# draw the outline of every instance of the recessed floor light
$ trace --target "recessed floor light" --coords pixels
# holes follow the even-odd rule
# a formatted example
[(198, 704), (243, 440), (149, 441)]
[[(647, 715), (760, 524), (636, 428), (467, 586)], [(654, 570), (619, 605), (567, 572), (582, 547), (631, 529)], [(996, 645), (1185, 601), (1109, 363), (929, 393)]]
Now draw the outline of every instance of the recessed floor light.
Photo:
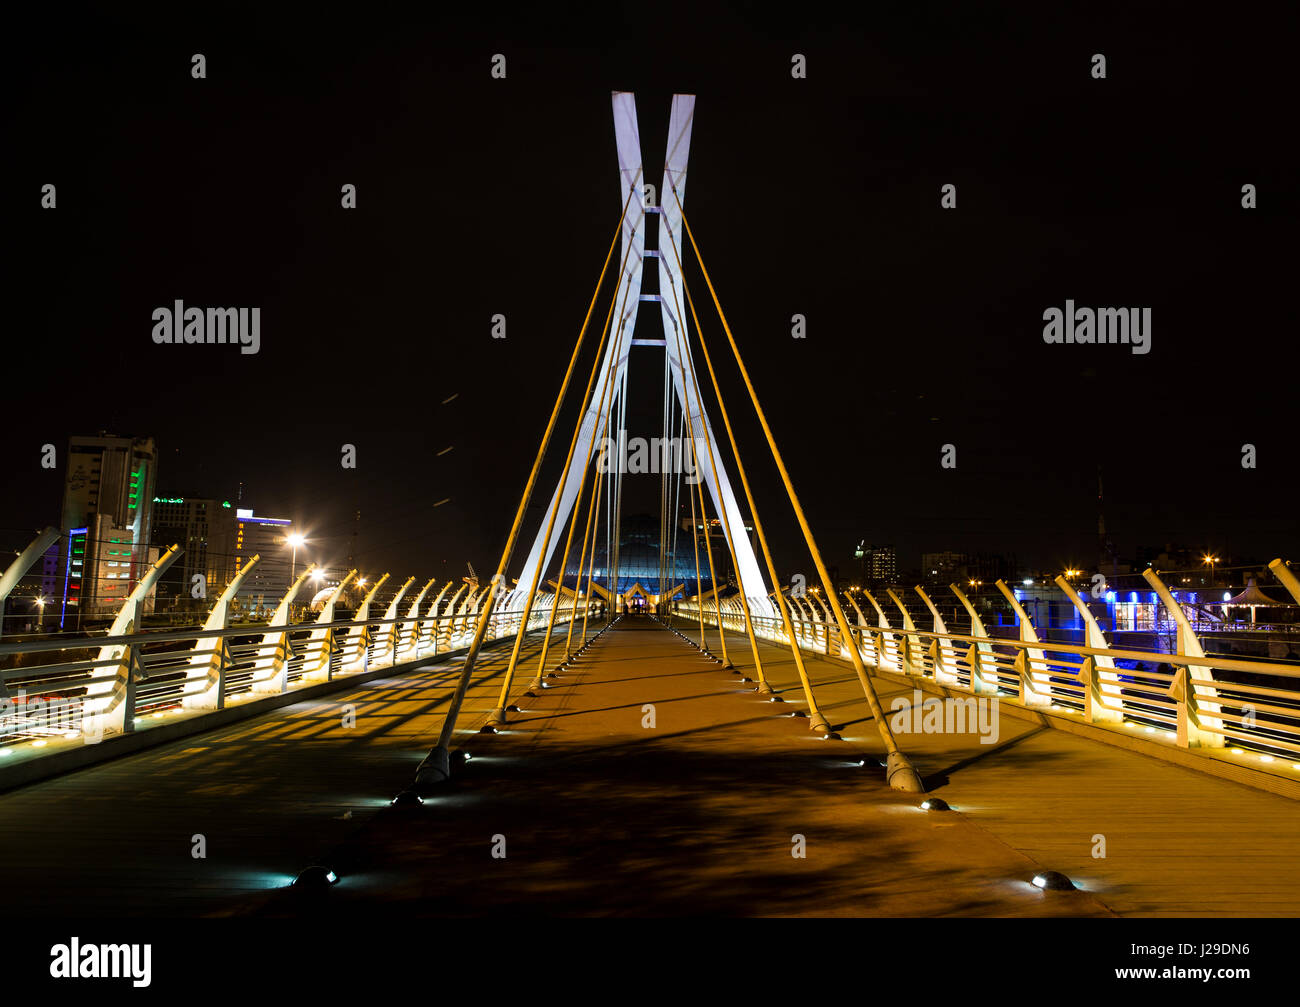
[(1034, 876), (1031, 883), (1036, 887), (1045, 890), (1075, 890), (1074, 884), (1063, 874), (1053, 871), (1046, 871)]
[(292, 884), (292, 887), (312, 891), (322, 891), (337, 883), (339, 879), (335, 872), (326, 866), (314, 865), (307, 868), (299, 874)]

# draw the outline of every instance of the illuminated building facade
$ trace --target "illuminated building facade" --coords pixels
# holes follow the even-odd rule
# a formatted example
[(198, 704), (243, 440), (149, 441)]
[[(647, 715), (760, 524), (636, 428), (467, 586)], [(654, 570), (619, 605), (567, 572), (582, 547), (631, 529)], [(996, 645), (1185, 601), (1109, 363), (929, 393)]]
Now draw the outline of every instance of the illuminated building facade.
[(152, 438), (126, 438), (102, 434), (91, 437), (72, 437), (69, 442), (61, 523), (63, 529), (61, 619), (64, 623), (69, 612), (95, 616), (115, 613), (148, 569), (156, 553), (151, 554), (152, 508), (158, 454)]
[[(237, 508), (235, 512), (235, 521), (232, 576), (237, 575), (254, 555), (260, 555), (261, 560), (245, 580), (238, 593), (238, 599), (253, 608), (274, 607), (290, 586), (294, 565), (293, 550), (288, 541), (294, 530), (291, 519), (256, 516), (252, 509)], [(300, 574), (310, 562), (302, 548), (297, 553), (296, 571)]]
[[(206, 606), (208, 597), (216, 596), (232, 578), (235, 570), (236, 513), (230, 501), (195, 497), (154, 497), (153, 502), (155, 539), (160, 548), (179, 543), (184, 552), (164, 575), (157, 586), (159, 608), (182, 608), (195, 604)], [(202, 578), (204, 589), (200, 596), (195, 595), (196, 578)]]

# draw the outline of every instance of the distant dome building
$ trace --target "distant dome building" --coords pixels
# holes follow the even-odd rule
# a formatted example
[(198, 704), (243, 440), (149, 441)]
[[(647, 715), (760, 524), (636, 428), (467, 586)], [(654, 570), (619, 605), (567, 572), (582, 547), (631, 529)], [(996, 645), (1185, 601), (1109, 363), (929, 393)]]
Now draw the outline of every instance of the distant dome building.
[[(670, 583), (660, 585), (660, 530), (658, 518), (648, 515), (637, 515), (623, 520), (623, 531), (617, 551), (618, 571), (617, 593), (623, 594), (638, 583), (651, 594), (658, 594), (684, 583), (687, 596), (712, 589), (704, 543), (700, 543), (700, 584), (697, 590), (694, 544), (689, 528), (678, 530), (676, 535), (677, 549), (676, 558), (668, 557)], [(594, 561), (594, 583), (607, 587), (610, 576), (605, 537), (598, 533)], [(578, 580), (579, 548), (571, 551), (564, 582), (568, 587), (574, 587)], [(729, 560), (725, 561), (714, 542), (714, 563), (723, 570), (730, 569)], [(671, 552), (673, 542), (673, 528), (669, 528), (668, 548)], [(583, 571), (583, 588), (588, 575)]]

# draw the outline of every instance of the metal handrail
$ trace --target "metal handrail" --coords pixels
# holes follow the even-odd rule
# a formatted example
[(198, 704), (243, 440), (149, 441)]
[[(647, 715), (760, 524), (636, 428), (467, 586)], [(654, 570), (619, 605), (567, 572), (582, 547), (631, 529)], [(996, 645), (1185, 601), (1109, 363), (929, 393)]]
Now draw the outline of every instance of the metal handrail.
[[(1253, 750), (1263, 771), (1292, 774), (1300, 768), (1300, 761), (1291, 761), (1300, 750), (1300, 673), (1299, 663), (1213, 655), (1194, 655), (911, 629), (850, 625), (851, 644), (844, 641), (837, 627), (819, 619), (797, 619), (791, 616), (792, 627), (803, 649), (843, 660), (853, 645), (868, 666), (922, 680), (928, 679), (963, 693), (977, 694), (1102, 725), (1143, 728), (1185, 748)], [(754, 614), (752, 621), (756, 636), (788, 646), (790, 642), (779, 619)], [(702, 607), (692, 600), (674, 602), (673, 611), (695, 623)], [(705, 624), (718, 626), (718, 618), (711, 604), (702, 605)], [(1235, 681), (1236, 676), (1252, 676), (1252, 681)]]
[[(133, 732), (148, 716), (151, 722), (223, 708), (230, 702), (245, 706), (319, 683), (378, 669), (407, 665), (468, 646), (477, 619), (472, 612), (449, 611), (443, 613), (281, 624), (233, 625), (223, 628), (144, 631), (113, 636), (63, 636), (0, 644), (0, 657), (88, 650), (95, 653), (83, 659), (20, 666), (0, 671), (0, 756), (13, 754), (15, 745), (28, 742), (45, 748), (52, 734), (96, 743), (108, 735)], [(488, 616), (488, 641), (515, 636), (523, 609), (499, 608)], [(547, 626), (549, 600), (536, 602), (526, 628), (534, 630)], [(572, 614), (561, 605), (556, 624), (566, 623)]]

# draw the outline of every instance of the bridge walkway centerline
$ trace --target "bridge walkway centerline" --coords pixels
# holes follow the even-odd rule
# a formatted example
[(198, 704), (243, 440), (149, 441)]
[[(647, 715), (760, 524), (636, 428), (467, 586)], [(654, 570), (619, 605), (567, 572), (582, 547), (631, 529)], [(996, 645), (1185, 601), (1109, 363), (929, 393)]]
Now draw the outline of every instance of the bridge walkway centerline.
[[(1090, 892), (1044, 893), (1028, 883), (1041, 866), (962, 815), (920, 811), (915, 796), (890, 790), (877, 763), (857, 764), (871, 746), (821, 741), (785, 704), (774, 704), (649, 617), (625, 617), (597, 640), (540, 694), (516, 699), (521, 708), (498, 734), (470, 736), (465, 746), (473, 757), (445, 788), (427, 791), (424, 806), (388, 809), (370, 818), (328, 855), (341, 880), (318, 904), (291, 890), (249, 900), (240, 912), (268, 916), (466, 915), (1112, 915)], [(489, 708), (465, 709), (484, 723)]]

